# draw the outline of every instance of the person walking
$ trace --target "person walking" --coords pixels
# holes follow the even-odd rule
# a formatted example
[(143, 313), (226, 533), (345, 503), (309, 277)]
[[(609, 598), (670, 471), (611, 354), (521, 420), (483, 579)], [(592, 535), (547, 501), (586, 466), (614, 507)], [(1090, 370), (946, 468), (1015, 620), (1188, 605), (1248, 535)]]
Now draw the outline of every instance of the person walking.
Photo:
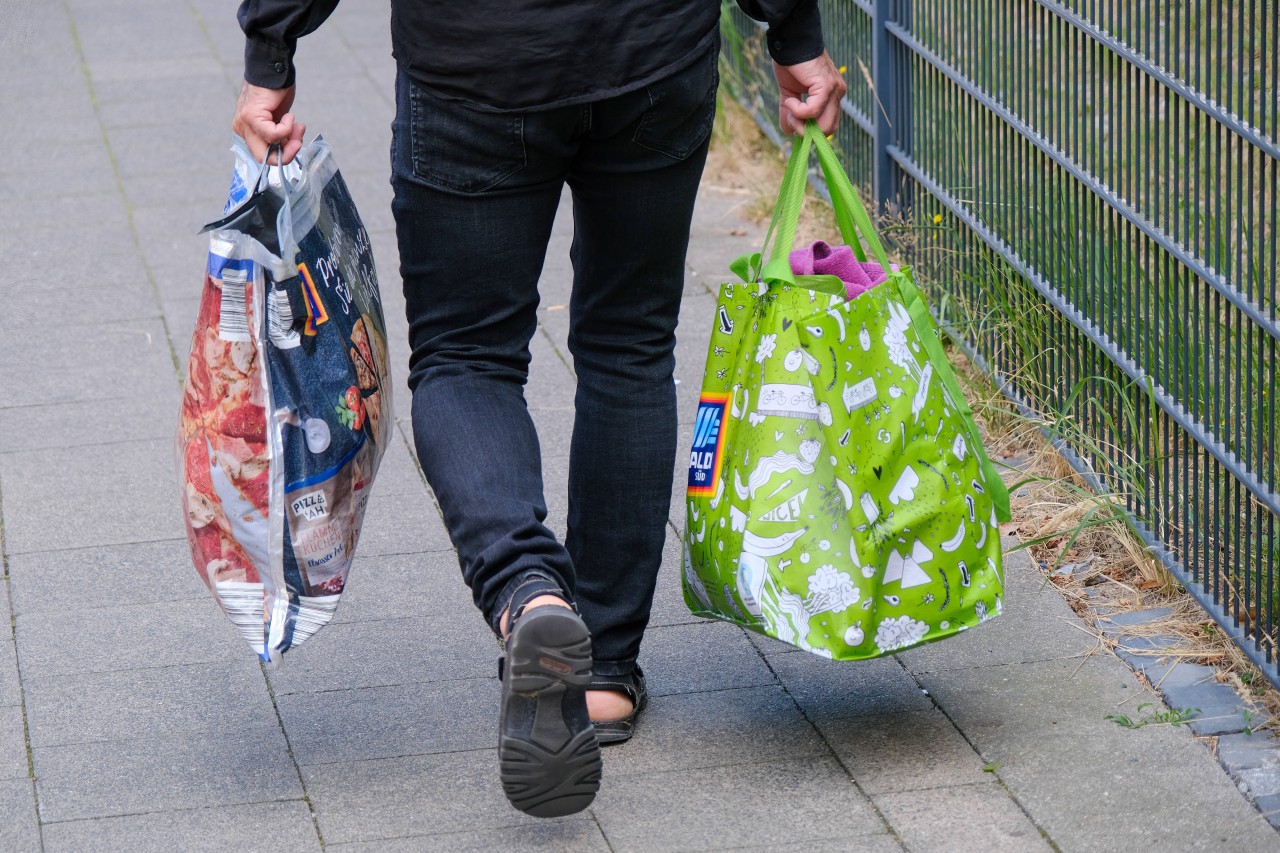
[[(571, 814), (589, 806), (601, 782), (600, 744), (626, 741), (646, 703), (645, 682), (637, 660), (661, 562), (677, 439), (674, 346), (692, 212), (709, 142), (717, 94), (720, 4), (714, 0), (469, 0), (391, 0), (393, 50), (398, 66), (391, 160), (393, 207), (409, 326), (413, 432), (419, 462), (437, 499), (474, 602), (505, 646), (499, 726), (500, 777), (507, 797), (517, 809), (542, 818)], [(567, 533), (562, 544), (546, 525), (539, 441), (524, 398), (542, 267), (556, 210), (566, 183), (574, 206), (569, 344), (577, 380), (569, 472)], [(243, 0), (237, 17), (245, 34), (245, 80), (231, 125), (259, 159), (278, 144), (280, 161), (289, 162), (302, 147), (305, 126), (289, 112), (295, 96), (294, 50), (298, 39), (320, 27), (338, 0)], [(824, 48), (817, 0), (738, 0), (746, 14), (768, 24), (767, 42), (780, 92), (779, 122), (785, 132), (800, 133), (809, 118), (830, 135), (838, 126), (845, 84)]]

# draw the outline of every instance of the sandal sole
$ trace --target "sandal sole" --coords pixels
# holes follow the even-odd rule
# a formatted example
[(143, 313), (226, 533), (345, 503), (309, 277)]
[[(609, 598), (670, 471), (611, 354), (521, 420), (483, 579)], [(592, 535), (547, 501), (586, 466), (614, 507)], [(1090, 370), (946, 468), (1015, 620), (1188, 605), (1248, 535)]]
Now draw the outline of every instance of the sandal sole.
[(537, 817), (559, 817), (582, 811), (593, 801), (601, 783), (601, 751), (585, 709), (585, 687), (590, 683), (592, 658), (590, 635), (580, 618), (565, 608), (541, 607), (523, 615), (508, 640), (500, 726), (499, 751), (500, 774), (506, 796), (516, 809)]

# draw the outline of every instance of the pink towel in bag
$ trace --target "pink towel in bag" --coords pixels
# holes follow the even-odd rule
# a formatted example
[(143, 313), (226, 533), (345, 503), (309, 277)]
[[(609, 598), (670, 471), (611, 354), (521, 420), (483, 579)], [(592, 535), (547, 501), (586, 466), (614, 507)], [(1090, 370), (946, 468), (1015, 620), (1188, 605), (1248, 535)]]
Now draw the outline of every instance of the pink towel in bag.
[(845, 245), (832, 247), (823, 241), (816, 241), (811, 246), (790, 252), (789, 259), (793, 272), (798, 275), (835, 275), (845, 283), (848, 299), (852, 299), (887, 279), (886, 271), (878, 263), (857, 261), (851, 248)]

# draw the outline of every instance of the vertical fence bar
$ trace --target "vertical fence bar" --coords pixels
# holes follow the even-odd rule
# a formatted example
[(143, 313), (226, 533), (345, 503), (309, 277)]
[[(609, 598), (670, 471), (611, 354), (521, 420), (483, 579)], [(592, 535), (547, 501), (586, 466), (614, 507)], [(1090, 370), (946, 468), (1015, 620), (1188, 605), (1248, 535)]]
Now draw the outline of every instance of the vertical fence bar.
[(877, 209), (898, 214), (905, 206), (902, 196), (903, 176), (897, 164), (889, 154), (889, 147), (898, 145), (897, 128), (909, 107), (911, 93), (902, 82), (909, 81), (910, 66), (904, 62), (904, 53), (888, 29), (889, 24), (896, 21), (895, 12), (909, 5), (912, 0), (874, 0), (872, 22), (872, 64), (874, 125), (873, 146), (873, 192)]

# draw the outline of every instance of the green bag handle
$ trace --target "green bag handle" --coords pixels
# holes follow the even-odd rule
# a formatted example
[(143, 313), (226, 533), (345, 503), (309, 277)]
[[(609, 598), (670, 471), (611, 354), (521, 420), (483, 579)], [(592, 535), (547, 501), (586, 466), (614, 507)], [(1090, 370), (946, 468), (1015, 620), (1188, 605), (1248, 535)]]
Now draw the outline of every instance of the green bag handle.
[(835, 294), (845, 293), (843, 282), (833, 276), (795, 276), (791, 269), (789, 257), (794, 241), (806, 187), (810, 152), (815, 152), (828, 187), (841, 236), (860, 262), (866, 260), (865, 246), (878, 263), (893, 277), (928, 357), (937, 367), (937, 373), (966, 426), (999, 522), (1011, 519), (1008, 490), (972, 426), (975, 422), (973, 413), (944, 353), (925, 299), (908, 274), (894, 270), (870, 216), (827, 139), (813, 120), (808, 120), (804, 135), (795, 141), (780, 190), (773, 218), (765, 239), (765, 248), (774, 239), (768, 262), (761, 268), (763, 252), (739, 258), (730, 268), (746, 281), (760, 280), (767, 284), (791, 284)]

